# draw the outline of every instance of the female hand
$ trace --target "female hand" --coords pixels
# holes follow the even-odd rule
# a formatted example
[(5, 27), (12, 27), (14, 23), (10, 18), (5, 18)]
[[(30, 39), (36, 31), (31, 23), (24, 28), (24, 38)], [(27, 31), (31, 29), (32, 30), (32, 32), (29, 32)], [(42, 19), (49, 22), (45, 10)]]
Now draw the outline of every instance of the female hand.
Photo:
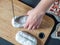
[(28, 14), (28, 18), (25, 25), (24, 24), (24, 28), (28, 28), (29, 30), (33, 29), (31, 30), (38, 28), (39, 28), (40, 25), (42, 21), (43, 17), (45, 14), (45, 12), (41, 11), (39, 11), (39, 12), (33, 9), (29, 11), (28, 10), (27, 16)]

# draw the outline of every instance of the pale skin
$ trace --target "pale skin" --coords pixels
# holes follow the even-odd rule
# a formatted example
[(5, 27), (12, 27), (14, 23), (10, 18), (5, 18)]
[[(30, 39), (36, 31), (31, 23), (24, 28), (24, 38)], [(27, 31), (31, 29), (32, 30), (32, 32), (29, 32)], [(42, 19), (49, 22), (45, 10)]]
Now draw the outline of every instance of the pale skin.
[(29, 15), (25, 25), (24, 24), (24, 28), (27, 28), (29, 30), (33, 30), (39, 28), (42, 21), (43, 17), (45, 14), (45, 13), (47, 10), (51, 5), (51, 4), (55, 2), (55, 0), (41, 0), (37, 6), (33, 9), (27, 12), (27, 15)]

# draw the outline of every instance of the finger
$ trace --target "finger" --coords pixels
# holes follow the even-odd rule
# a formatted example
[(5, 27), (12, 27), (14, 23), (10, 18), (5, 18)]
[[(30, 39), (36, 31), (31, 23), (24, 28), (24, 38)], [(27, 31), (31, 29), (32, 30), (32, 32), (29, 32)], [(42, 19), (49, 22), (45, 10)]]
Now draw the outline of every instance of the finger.
[(38, 20), (37, 28), (39, 28), (42, 22), (42, 20), (41, 18), (39, 22)]
[(40, 26), (39, 24), (37, 27), (37, 30)]
[(37, 30), (39, 28), (41, 23), (40, 23), (38, 24), (37, 25)]
[(28, 25), (30, 25), (28, 29), (33, 29), (31, 30), (35, 29), (36, 25), (36, 22), (32, 22)]
[(24, 26), (24, 28), (28, 28), (29, 24), (29, 22), (26, 22)]
[(37, 23), (37, 22), (33, 25), (32, 30), (36, 29)]
[(28, 28), (29, 24), (25, 24), (24, 27), (24, 28)]
[(28, 28), (29, 24), (30, 23), (29, 18), (28, 18), (24, 26), (24, 28)]
[(32, 30), (36, 29), (35, 28), (35, 26), (33, 26)]
[(28, 30), (31, 30), (33, 25), (31, 25), (33, 24), (29, 25)]
[(40, 27), (40, 23), (42, 22), (38, 21), (37, 22), (35, 26), (35, 28), (39, 28)]

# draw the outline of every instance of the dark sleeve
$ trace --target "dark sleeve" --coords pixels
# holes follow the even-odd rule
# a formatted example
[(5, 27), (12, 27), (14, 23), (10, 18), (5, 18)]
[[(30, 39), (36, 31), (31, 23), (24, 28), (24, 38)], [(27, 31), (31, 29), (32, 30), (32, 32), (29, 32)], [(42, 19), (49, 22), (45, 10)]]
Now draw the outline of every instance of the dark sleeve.
[(39, 0), (19, 0), (22, 2), (34, 8), (35, 6), (36, 8), (36, 5), (41, 1)]

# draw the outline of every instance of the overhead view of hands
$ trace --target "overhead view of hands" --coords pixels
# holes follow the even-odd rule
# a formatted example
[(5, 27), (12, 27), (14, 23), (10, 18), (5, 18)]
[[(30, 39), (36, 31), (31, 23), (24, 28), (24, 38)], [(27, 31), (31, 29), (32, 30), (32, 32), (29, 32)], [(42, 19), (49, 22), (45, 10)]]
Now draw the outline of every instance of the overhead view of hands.
[(28, 18), (24, 27), (24, 28), (28, 28), (29, 30), (32, 29), (32, 30), (35, 29), (39, 28), (42, 21), (42, 19), (45, 14), (45, 12), (41, 11), (43, 10), (39, 11), (39, 12), (34, 9), (31, 10), (27, 12)]
[(28, 18), (25, 25), (24, 24), (24, 28), (27, 28), (29, 30), (33, 29), (31, 30), (39, 28), (42, 21), (43, 17), (48, 9), (52, 4), (52, 2), (53, 4), (55, 0), (41, 0), (39, 4), (33, 9), (29, 11), (28, 11), (26, 15), (28, 15)]

